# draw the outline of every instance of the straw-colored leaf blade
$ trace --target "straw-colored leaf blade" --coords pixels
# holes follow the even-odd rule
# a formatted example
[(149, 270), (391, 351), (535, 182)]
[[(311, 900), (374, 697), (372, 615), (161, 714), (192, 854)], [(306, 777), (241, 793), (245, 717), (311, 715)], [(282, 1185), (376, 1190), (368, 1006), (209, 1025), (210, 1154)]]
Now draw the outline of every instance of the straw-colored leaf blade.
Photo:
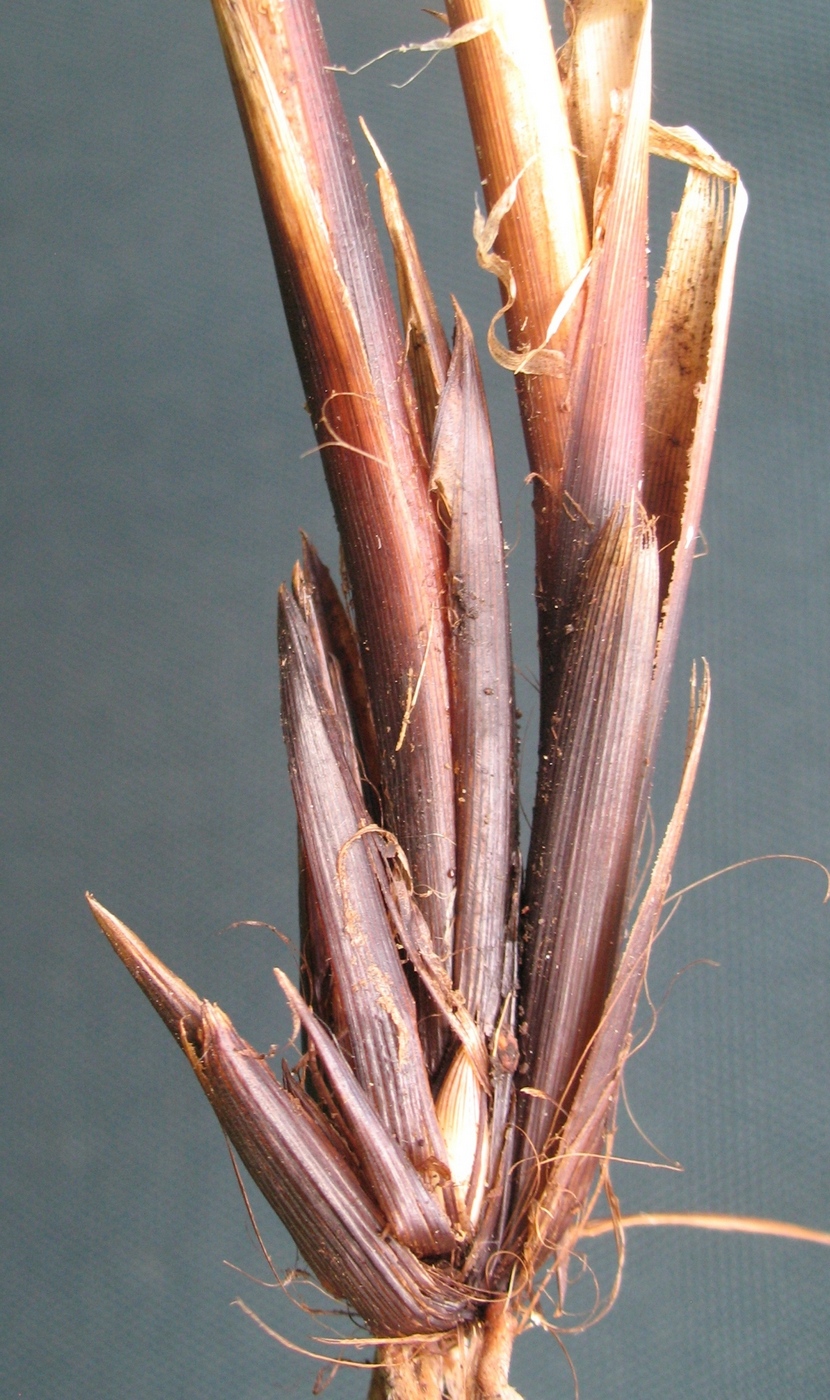
[(393, 251), (407, 358), (411, 368), (426, 442), (431, 443), (438, 403), (445, 381), (450, 358), (450, 350), (411, 227), (404, 213), (396, 183), (378, 146), (363, 122), (363, 127), (378, 162), (377, 179), (383, 216)]
[(720, 161), (721, 174), (712, 174), (706, 166), (720, 160), (694, 131), (659, 132), (663, 153), (702, 165), (690, 168), (681, 204), (673, 223), (664, 271), (658, 285), (646, 360), (646, 423), (644, 501), (655, 520), (661, 554), (661, 620), (656, 663), (652, 749), (663, 712), (698, 537), (721, 388), (740, 233), (747, 206), (746, 194), (735, 170)]
[(449, 701), (442, 605), (445, 553), (427, 493), (425, 446), (392, 298), (316, 12), (311, 0), (215, 1), (214, 7), (251, 155), (294, 346), (340, 529), (380, 751), (387, 820), (406, 849), (436, 947), (447, 956), (445, 906), (451, 896), (454, 843)]
[(355, 761), (344, 752), (344, 730), (333, 713), (325, 678), (321, 678), (319, 657), (297, 603), (282, 589), (280, 593), (279, 626), (283, 728), (303, 850), (320, 917), (319, 931), (324, 938), (348, 1028), (357, 1077), (384, 1124), (419, 1170), (446, 1169), (446, 1155), (435, 1113), (421, 1048), (415, 1006), (393, 939), (376, 865), (383, 859), (376, 827), (370, 822), (354, 773)]
[(470, 328), (458, 307), (452, 358), (436, 424), (431, 483), (446, 522), (449, 548), (450, 672), (452, 681), (454, 768), (456, 781), (458, 870), (453, 981), (489, 1041), (501, 1007), (505, 936), (518, 864), (515, 781), (515, 726), (511, 648), (503, 539), (494, 454), (480, 371)]
[(704, 665), (703, 683), (698, 691), (693, 674), (686, 755), (681, 784), (674, 811), (652, 871), (649, 884), (623, 951), (600, 1021), (590, 1046), (582, 1076), (559, 1143), (549, 1179), (529, 1222), (526, 1256), (531, 1275), (551, 1250), (558, 1249), (564, 1258), (578, 1234), (603, 1152), (603, 1141), (613, 1121), (624, 1066), (630, 1047), (633, 1021), (664, 904), (698, 768), (709, 710), (710, 684), (708, 667)]
[(394, 1237), (420, 1256), (432, 1256), (450, 1253), (456, 1244), (447, 1216), (435, 1196), (430, 1193), (398, 1144), (388, 1133), (331, 1034), (306, 1004), (286, 977), (276, 968), (275, 974), (293, 1015), (300, 1023), (327, 1078), (339, 1112), (348, 1132), (350, 1150), (359, 1163), (366, 1182)]
[(585, 1051), (599, 1023), (619, 944), (642, 770), (645, 729), (657, 620), (659, 566), (653, 530), (628, 507), (613, 515), (600, 535), (580, 584), (574, 623), (564, 654), (562, 691), (548, 732), (543, 736), (552, 781), (537, 809), (535, 866), (530, 867), (523, 933), (521, 1048), (525, 1062), (520, 1081), (519, 1124), (527, 1145), (526, 1160), (519, 1176), (516, 1230), (520, 1228), (530, 1186), (538, 1177), (537, 1154), (544, 1154), (573, 1096)]

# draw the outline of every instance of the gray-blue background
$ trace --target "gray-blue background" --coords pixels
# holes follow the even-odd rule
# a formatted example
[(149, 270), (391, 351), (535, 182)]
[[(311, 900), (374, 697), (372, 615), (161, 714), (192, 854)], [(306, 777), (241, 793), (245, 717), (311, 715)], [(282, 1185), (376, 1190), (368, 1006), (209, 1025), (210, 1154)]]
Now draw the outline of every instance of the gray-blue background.
[[(309, 1322), (280, 1296), (229, 1272), (223, 1259), (263, 1276), (220, 1133), (187, 1065), (96, 931), (81, 899), (87, 886), (131, 924), (200, 992), (218, 1001), (263, 1048), (289, 1034), (269, 968), (291, 958), (267, 930), (220, 931), (234, 919), (261, 919), (295, 934), (294, 827), (278, 722), (274, 594), (293, 562), (300, 524), (335, 562), (332, 523), (290, 353), (251, 176), (207, 0), (49, 0), (2, 8), (2, 248), (3, 662), (2, 1227), (0, 1396), (252, 1400), (308, 1394), (318, 1366), (272, 1344), (228, 1304), (239, 1292), (276, 1328), (302, 1341)], [(783, 850), (828, 857), (828, 348), (827, 169), (830, 14), (825, 0), (658, 0), (655, 18), (655, 115), (668, 123), (691, 122), (741, 168), (751, 195), (705, 528), (710, 554), (696, 566), (656, 807), (664, 820), (678, 769), (686, 675), (694, 654), (711, 660), (715, 695), (706, 753), (677, 873), (682, 884), (739, 858)], [(688, 898), (659, 948), (652, 981), (659, 998), (677, 969), (705, 957), (675, 985), (652, 1042), (628, 1073), (631, 1107), (645, 1130), (684, 1175), (620, 1166), (615, 1179), (625, 1208), (704, 1209), (774, 1215), (829, 1229), (828, 918), (820, 875), (805, 867), (765, 864), (729, 877)], [(632, 1235), (620, 1301), (610, 1319), (571, 1346), (584, 1398), (816, 1399), (828, 1395), (830, 1256), (818, 1248), (681, 1232)], [(476, 178), (453, 59), (447, 55), (402, 93), (388, 86), (416, 66), (394, 59), (342, 84), (351, 117), (363, 111), (395, 170), (443, 308), (455, 291), (481, 335), (496, 300), (494, 284), (474, 267), (470, 227)], [(488, 368), (511, 561), (517, 661), (534, 670), (528, 489), (510, 382)], [(387, 46), (437, 31), (414, 0), (323, 0), (333, 57), (352, 66)], [(529, 1400), (571, 1395), (571, 1377), (554, 1341), (535, 1335), (519, 1342), (514, 1379)], [(260, 1202), (259, 1217), (280, 1265), (293, 1262), (293, 1249)], [(661, 178), (653, 246), (659, 250), (678, 180)], [(362, 1395), (365, 1377), (342, 1371), (330, 1394)], [(655, 1156), (630, 1130), (620, 1144), (628, 1155)], [(598, 1253), (606, 1285), (613, 1274), (609, 1252)]]

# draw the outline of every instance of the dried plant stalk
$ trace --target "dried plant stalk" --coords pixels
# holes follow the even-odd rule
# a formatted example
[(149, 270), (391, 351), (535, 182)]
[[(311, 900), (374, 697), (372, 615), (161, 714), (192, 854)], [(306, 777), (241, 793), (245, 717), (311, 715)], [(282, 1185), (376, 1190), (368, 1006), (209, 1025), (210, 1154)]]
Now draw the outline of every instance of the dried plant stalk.
[[(722, 373), (737, 246), (746, 199), (736, 173), (691, 130), (656, 128), (650, 119), (650, 0), (579, 0), (568, 8), (569, 41), (556, 57), (543, 0), (449, 0), (446, 33), (431, 48), (455, 46), (488, 208), (474, 223), (480, 263), (499, 277), (504, 305), (490, 327), (489, 349), (516, 378), (535, 493), (541, 704), (537, 790), (525, 881), (518, 852), (514, 704), (503, 538), (490, 427), (472, 331), (458, 306), (451, 352), (393, 177), (371, 137), (399, 285), (399, 327), (313, 0), (213, 0), (252, 161), (292, 337), (338, 522), (351, 604), (346, 605), (308, 540), (278, 607), (282, 721), (298, 821), (302, 936), (301, 989), (276, 972), (304, 1051), (280, 1082), (219, 1009), (202, 1000), (90, 895), (96, 921), (185, 1052), (232, 1145), (324, 1288), (362, 1318), (379, 1344), (371, 1396), (508, 1400), (512, 1340), (540, 1307), (540, 1280), (555, 1272), (564, 1297), (570, 1259), (581, 1237), (616, 1225), (606, 1162), (638, 1002), (695, 778), (708, 710), (709, 676), (693, 691), (685, 769), (676, 808), (638, 909), (631, 909), (632, 876), (703, 499)], [(690, 165), (647, 340), (646, 272), (648, 149)], [(613, 1210), (610, 1223), (589, 1220), (603, 1189)]]

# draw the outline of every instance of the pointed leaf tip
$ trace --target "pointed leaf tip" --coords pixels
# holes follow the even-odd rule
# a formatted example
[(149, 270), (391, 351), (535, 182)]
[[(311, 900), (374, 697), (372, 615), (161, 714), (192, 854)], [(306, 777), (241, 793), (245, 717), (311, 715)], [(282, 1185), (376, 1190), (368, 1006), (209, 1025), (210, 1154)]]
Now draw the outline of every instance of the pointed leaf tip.
[(260, 1190), (290, 1231), (304, 1257), (335, 1298), (345, 1297), (375, 1331), (385, 1336), (448, 1330), (471, 1313), (471, 1304), (463, 1291), (426, 1267), (412, 1253), (385, 1234), (375, 1208), (345, 1158), (292, 1095), (279, 1086), (267, 1062), (237, 1032), (224, 1012), (199, 998), (157, 958), (131, 930), (87, 893), (87, 900), (98, 925), (185, 1052), (223, 1128)]
[(499, 1013), (505, 940), (517, 861), (514, 714), (511, 647), (504, 547), (493, 444), (478, 361), (469, 324), (455, 301), (456, 330), (451, 362), (436, 421), (430, 483), (446, 526), (449, 558), (448, 605), (451, 629), (449, 654), (453, 716), (454, 768), (456, 779), (458, 892), (456, 906), (454, 980), (471, 1014), (489, 1039)]
[(201, 1024), (201, 1001), (195, 992), (169, 969), (125, 924), (97, 901), (88, 891), (85, 897), (94, 917), (114, 950), (147, 997), (182, 1048), (190, 1031)]

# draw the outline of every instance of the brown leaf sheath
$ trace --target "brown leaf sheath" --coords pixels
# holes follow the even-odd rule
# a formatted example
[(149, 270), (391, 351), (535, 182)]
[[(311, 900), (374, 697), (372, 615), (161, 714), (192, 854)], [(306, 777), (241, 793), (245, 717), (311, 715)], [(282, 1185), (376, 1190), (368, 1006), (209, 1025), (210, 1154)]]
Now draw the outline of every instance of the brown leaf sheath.
[(491, 1043), (491, 1061), (490, 1152), (487, 1173), (487, 1196), (472, 1248), (465, 1262), (464, 1277), (473, 1286), (492, 1287), (495, 1281), (490, 1275), (492, 1258), (499, 1250), (508, 1221), (511, 1195), (511, 1176), (516, 1144), (516, 1105), (515, 1074), (519, 1064), (519, 1051), (516, 1036), (516, 1014), (518, 895), (517, 887), (510, 917), (505, 948), (505, 962), (502, 981), (503, 1007)]
[(327, 1077), (339, 1111), (348, 1131), (350, 1147), (360, 1164), (369, 1188), (395, 1238), (422, 1257), (451, 1253), (456, 1242), (446, 1215), (398, 1145), (389, 1135), (327, 1028), (320, 1022), (279, 968), (275, 974), (293, 1015), (301, 1024)]
[[(298, 856), (299, 878), (298, 901), (300, 919), (301, 983), (311, 1005), (335, 1036), (342, 1051), (354, 1069), (351, 1034), (339, 984), (332, 968), (322, 914), (304, 848), (301, 831), (298, 826)], [(316, 656), (316, 673), (325, 696), (325, 706), (339, 731), (338, 757), (342, 759), (354, 789), (363, 791), (364, 799), (368, 802), (367, 785), (362, 783), (363, 770), (356, 743), (353, 708), (347, 700), (339, 661), (333, 649), (319, 589), (311, 585), (299, 564), (295, 564), (292, 576), (293, 593), (303, 615)], [(303, 562), (324, 569), (303, 538)], [(368, 729), (373, 732), (371, 717), (364, 714), (364, 722), (368, 717)], [(329, 577), (331, 592), (337, 594)]]
[(447, 1275), (431, 1270), (385, 1233), (384, 1221), (366, 1194), (344, 1155), (338, 1153), (331, 1134), (323, 1131), (301, 1105), (301, 1100), (280, 1087), (265, 1059), (238, 1035), (227, 1016), (217, 1007), (203, 1001), (173, 974), (129, 929), (88, 895), (94, 916), (114, 948), (184, 1050), (222, 1126), (263, 1195), (290, 1232), (307, 1264), (334, 1298), (344, 1298), (376, 1334), (393, 1337), (451, 1329), (473, 1313), (469, 1299)]
[(503, 539), (493, 446), (480, 372), (470, 327), (457, 305), (453, 354), (437, 417), (430, 484), (440, 500), (439, 515), (448, 517), (450, 640), (458, 871), (453, 981), (489, 1041), (501, 1008), (505, 931), (510, 911), (517, 860), (515, 769), (515, 728), (511, 647)]
[[(577, 307), (552, 338), (547, 335), (554, 313), (588, 257), (590, 246), (584, 204), (545, 2), (541, 0), (448, 0), (447, 11), (453, 28), (480, 18), (492, 19), (493, 31), (455, 48), (487, 207), (490, 211), (518, 175), (515, 204), (502, 218), (495, 249), (514, 275), (515, 298), (506, 315), (508, 340), (516, 353), (544, 345), (570, 354), (580, 315)], [(562, 501), (562, 471), (569, 419), (567, 365), (564, 376), (517, 373), (516, 382), (530, 467), (534, 477), (534, 509), (536, 521), (537, 593), (540, 601), (553, 595), (551, 568)], [(539, 616), (540, 644), (544, 645), (547, 623), (544, 609)]]
[(551, 563), (551, 593), (544, 599), (554, 640), (542, 657), (543, 721), (555, 700), (557, 656), (576, 578), (601, 527), (618, 503), (632, 501), (640, 488), (643, 468), (645, 356), (647, 320), (647, 213), (649, 116), (651, 95), (650, 5), (645, 6), (639, 41), (631, 55), (631, 75), (626, 89), (617, 96), (618, 111), (610, 124), (593, 201), (593, 241), (587, 295), (570, 382), (571, 415), (563, 470), (565, 495), (556, 531), (555, 556)]
[(374, 1332), (384, 1336), (448, 1330), (472, 1313), (471, 1305), (451, 1279), (422, 1265), (411, 1252), (386, 1235), (377, 1214), (346, 1161), (335, 1158), (329, 1141), (299, 1109), (296, 1100), (280, 1088), (266, 1063), (252, 1054), (221, 1013), (206, 1005), (202, 1044), (194, 1067), (223, 1126), (264, 1196), (286, 1225), (310, 1268), (335, 1297), (344, 1297)]
[[(367, 685), (358, 642), (353, 626), (329, 572), (306, 535), (302, 533), (302, 564), (305, 583), (313, 598), (318, 624), (325, 632), (325, 643), (337, 663), (348, 700), (360, 756), (363, 777), (373, 794), (373, 805), (378, 806), (382, 781), (379, 751)], [(378, 819), (383, 814), (377, 810)]]
[[(646, 425), (644, 502), (649, 515), (655, 516), (661, 563), (661, 623), (659, 632), (648, 749), (652, 759), (667, 698), (668, 686), (697, 542), (721, 388), (739, 239), (747, 204), (746, 193), (736, 171), (728, 167), (728, 178), (716, 178), (702, 169), (690, 168), (680, 208), (673, 222), (664, 272), (658, 284), (646, 361)], [(702, 157), (710, 150), (693, 131), (676, 134), (693, 138)], [(686, 152), (685, 159), (694, 159), (694, 152)]]
[(320, 705), (332, 718), (339, 732), (338, 758), (346, 767), (351, 782), (350, 789), (362, 793), (363, 769), (358, 749), (352, 710), (347, 696), (340, 666), (331, 644), (326, 620), (317, 590), (310, 586), (298, 561), (292, 571), (292, 593), (302, 615), (315, 656), (314, 674), (321, 691)]
[(566, 494), (559, 519), (555, 554), (549, 569), (550, 593), (538, 604), (547, 616), (540, 633), (540, 738), (537, 782), (524, 903), (535, 907), (546, 899), (539, 885), (553, 878), (544, 856), (553, 767), (551, 731), (559, 701), (573, 591), (580, 570), (599, 531), (617, 504), (635, 500), (641, 487), (644, 445), (644, 368), (647, 310), (646, 266), (648, 141), (651, 86), (650, 5), (646, 5), (628, 90), (618, 96), (618, 110), (610, 124), (594, 199), (593, 250), (587, 297), (571, 379), (572, 412), (564, 468)]
[(511, 1159), (515, 1036), (516, 933), (520, 863), (515, 782), (515, 719), (504, 550), (492, 440), (475, 347), (467, 321), (456, 306), (456, 332), (452, 360), (436, 423), (431, 484), (440, 499), (439, 516), (447, 522), (450, 554), (451, 668), (459, 851), (454, 980), (490, 1044), (489, 1152), (486, 1173), (488, 1198), (465, 1269), (469, 1278), (481, 1279), (492, 1248), (501, 1237), (507, 1203), (506, 1185)]
[(309, 872), (300, 834), (298, 829), (298, 855), (299, 877), (298, 901), (300, 929), (300, 984), (304, 995), (319, 1017), (330, 1029), (347, 1061), (353, 1069), (355, 1064), (350, 1032), (339, 989), (328, 955), (319, 905)]
[(363, 123), (365, 132), (378, 162), (377, 178), (383, 216), (393, 251), (407, 356), (411, 368), (426, 441), (431, 444), (437, 408), (449, 365), (450, 351), (434, 298), (419, 255), (413, 232), (405, 216), (395, 181), (379, 148)]
[(310, 1268), (335, 1297), (343, 1297), (379, 1335), (405, 1335), (424, 1330), (448, 1330), (472, 1309), (448, 1277), (431, 1273), (412, 1253), (386, 1235), (377, 1214), (345, 1159), (336, 1158), (329, 1141), (276, 1081), (268, 1066), (237, 1036), (223, 1014), (206, 1005), (201, 1043), (192, 1061), (217, 1115), (262, 1193), (286, 1225)]
[[(371, 842), (365, 841), (363, 849), (371, 863), (391, 921), (393, 941), (406, 951), (416, 975), (415, 993), (420, 1009), (421, 1034), (428, 1021), (439, 1017), (442, 1024), (429, 1030), (432, 1044), (446, 1044), (450, 1030), (470, 1046), (470, 1053), (478, 1066), (482, 1083), (486, 1084), (486, 1050), (478, 1028), (473, 1024), (441, 958), (434, 951), (427, 923), (412, 895), (411, 874), (402, 849), (391, 838), (380, 852), (375, 833)], [(363, 826), (368, 819), (368, 801), (378, 796), (373, 789), (367, 798), (340, 666), (331, 641), (327, 617), (336, 615), (332, 609), (324, 616), (322, 593), (313, 587), (297, 564), (292, 577), (293, 593), (303, 615), (317, 662), (317, 674), (326, 697), (324, 707), (332, 714), (339, 733), (338, 753), (351, 780), (350, 791), (363, 793), (367, 807), (356, 805), (356, 820)], [(351, 1043), (351, 1033), (342, 1031), (343, 1009), (338, 983), (328, 967), (327, 942), (310, 872), (301, 868), (301, 891), (306, 897), (306, 924), (316, 946), (305, 948), (308, 967), (322, 970), (315, 983), (325, 991), (327, 999), (318, 1014), (333, 1029), (346, 1052)], [(304, 558), (311, 564), (319, 583), (325, 571), (305, 541)], [(349, 625), (341, 606), (341, 622)], [(401, 858), (407, 867), (404, 876)]]
[(552, 779), (546, 804), (542, 804), (534, 888), (523, 926), (524, 950), (520, 994), (523, 1012), (520, 1042), (525, 1063), (519, 1083), (532, 1093), (519, 1092), (518, 1121), (525, 1138), (524, 1164), (519, 1172), (513, 1238), (523, 1226), (522, 1216), (541, 1169), (536, 1154), (544, 1154), (572, 1098), (579, 1064), (600, 1019), (619, 943), (643, 760), (643, 747), (657, 623), (659, 572), (654, 531), (630, 507), (620, 508), (602, 530), (579, 586), (574, 626), (564, 653), (564, 684), (549, 741)]
[(371, 827), (354, 775), (354, 762), (343, 753), (343, 730), (332, 713), (330, 692), (319, 670), (319, 656), (297, 604), (283, 587), (278, 600), (283, 732), (288, 753), (289, 769), (307, 867), (320, 912), (320, 926), (347, 1021), (357, 1076), (384, 1124), (419, 1171), (446, 1170), (446, 1154), (435, 1113), (419, 1038), (415, 1006), (391, 933), (385, 904), (372, 858), (380, 838)]
[[(448, 957), (446, 908), (452, 893), (455, 858), (448, 685), (443, 618), (444, 550), (427, 495), (425, 448), (393, 303), (317, 16), (312, 0), (214, 0), (214, 9), (248, 143), (297, 359), (322, 454), (344, 550), (381, 756), (388, 821), (407, 852), (436, 948)], [(418, 702), (411, 706), (412, 691), (419, 679)]]
[(410, 885), (393, 850), (385, 852), (387, 859), (376, 866), (396, 944), (401, 947), (431, 999), (433, 1011), (466, 1049), (482, 1088), (488, 1085), (488, 1065), (487, 1048), (481, 1030), (471, 1016), (459, 991), (455, 988), (443, 962), (434, 952), (423, 916), (410, 893)]
[(634, 1015), (647, 970), (652, 945), (659, 932), (660, 920), (697, 772), (709, 710), (710, 683), (707, 666), (698, 692), (693, 674), (684, 769), (676, 805), (652, 871), (649, 885), (626, 943), (561, 1138), (545, 1192), (541, 1194), (530, 1221), (526, 1251), (529, 1276), (542, 1264), (545, 1255), (553, 1249), (566, 1256), (579, 1230), (603, 1150), (603, 1140), (614, 1115), (625, 1061), (629, 1052)]
[[(366, 749), (377, 758), (373, 723), (365, 695), (365, 680), (353, 631), (330, 576), (305, 536), (303, 536), (303, 569), (295, 565), (292, 580), (293, 595), (302, 611), (317, 658), (319, 679), (325, 690), (325, 699), (341, 735), (337, 754), (345, 757), (355, 788), (362, 788), (364, 799), (368, 804), (372, 785), (363, 782)], [(301, 985), (316, 1013), (332, 1031), (344, 1055), (354, 1069), (351, 1035), (339, 986), (329, 959), (323, 919), (303, 846), (302, 835), (298, 829), (299, 899), (301, 945)], [(355, 731), (361, 726), (363, 741), (358, 755)], [(331, 623), (339, 642), (333, 645)], [(344, 664), (349, 683), (344, 680)], [(379, 783), (377, 765), (374, 771)], [(377, 800), (377, 787), (372, 795)]]

